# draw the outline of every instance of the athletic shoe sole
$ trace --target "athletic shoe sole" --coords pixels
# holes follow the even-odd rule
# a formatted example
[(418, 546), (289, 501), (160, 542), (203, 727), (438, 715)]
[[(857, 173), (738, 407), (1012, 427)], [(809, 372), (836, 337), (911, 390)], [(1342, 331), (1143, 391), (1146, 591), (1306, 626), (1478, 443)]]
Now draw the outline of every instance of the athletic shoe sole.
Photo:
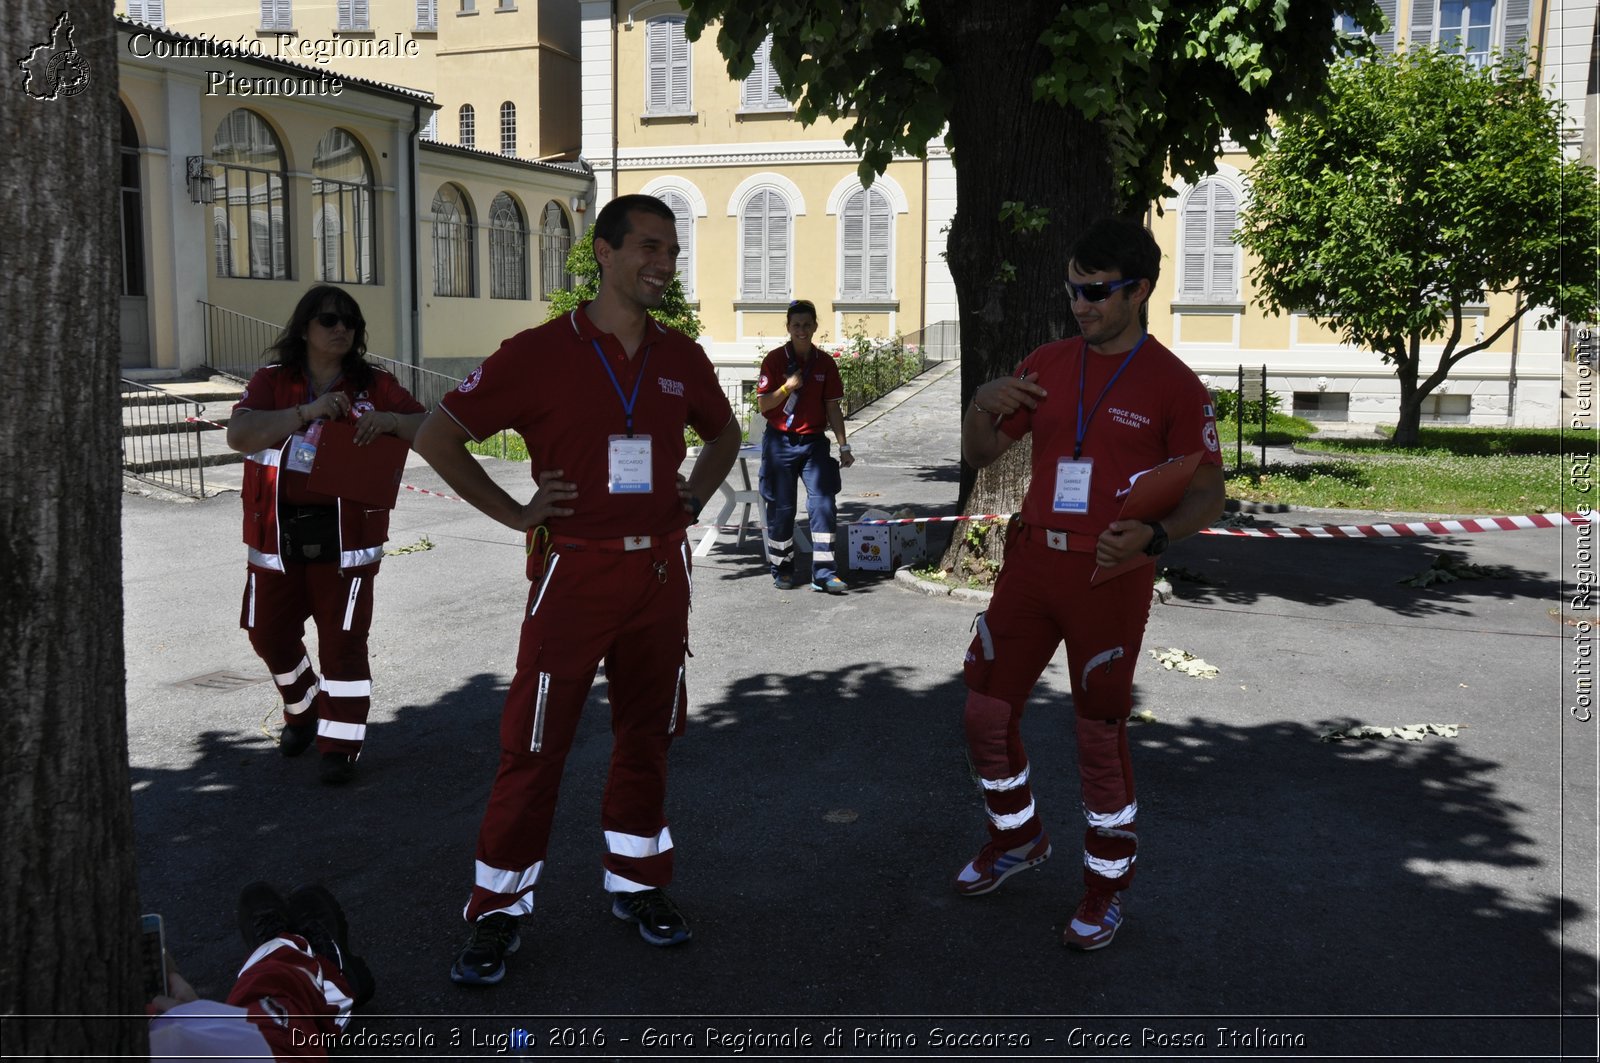
[(1008, 878), (1017, 873), (1041, 864), (1051, 856), (1053, 849), (1048, 846), (1043, 853), (1030, 859), (1020, 858), (1013, 864), (992, 877), (987, 884), (980, 884), (971, 889), (958, 880), (956, 886), (957, 892), (964, 896), (980, 896), (996, 890)]
[(668, 947), (689, 941), (693, 933), (686, 927), (680, 930), (678, 934), (668, 938), (657, 934), (653, 930), (631, 913), (621, 907), (619, 902), (613, 901), (612, 913), (617, 919), (636, 924), (641, 937), (649, 944), (659, 947)]
[[(498, 984), (506, 975), (506, 965), (503, 960), (497, 969), (486, 975), (479, 974), (475, 971), (463, 967), (459, 958), (453, 963), (450, 973), (451, 980), (457, 984), (473, 986)], [(520, 947), (520, 934), (512, 938), (505, 951), (504, 955), (508, 956), (518, 951)]]

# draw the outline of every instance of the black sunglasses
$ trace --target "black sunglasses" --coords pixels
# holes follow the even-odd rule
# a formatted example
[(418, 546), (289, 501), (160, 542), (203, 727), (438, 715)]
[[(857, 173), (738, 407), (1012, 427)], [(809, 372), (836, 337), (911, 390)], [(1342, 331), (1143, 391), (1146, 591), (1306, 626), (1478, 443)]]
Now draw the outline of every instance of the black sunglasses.
[(1081, 300), (1091, 303), (1103, 302), (1113, 293), (1126, 287), (1139, 283), (1141, 278), (1129, 278), (1110, 282), (1099, 282), (1079, 285), (1069, 281), (1066, 285), (1066, 289), (1074, 300)]
[(358, 316), (346, 315), (333, 312), (323, 312), (314, 316), (313, 320), (325, 328), (331, 328), (342, 322), (349, 331), (359, 331), (364, 325), (364, 320)]

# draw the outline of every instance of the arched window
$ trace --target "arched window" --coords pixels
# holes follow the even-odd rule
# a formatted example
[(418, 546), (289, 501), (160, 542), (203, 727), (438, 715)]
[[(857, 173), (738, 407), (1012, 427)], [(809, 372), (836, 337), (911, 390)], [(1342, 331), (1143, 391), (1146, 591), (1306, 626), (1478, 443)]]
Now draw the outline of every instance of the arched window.
[(120, 158), (121, 183), (119, 200), (122, 243), (122, 294), (128, 296), (145, 296), (146, 290), (143, 226), (144, 218), (140, 173), (140, 156), (138, 134), (134, 121), (126, 106), (119, 101), (121, 125)]
[(375, 281), (373, 180), (368, 159), (356, 139), (344, 129), (334, 127), (319, 141), (314, 154), (311, 186), (313, 202), (313, 239), (318, 280), (336, 283), (369, 284)]
[(1180, 209), (1181, 246), (1180, 251), (1181, 275), (1179, 283), (1180, 298), (1187, 301), (1232, 303), (1238, 301), (1238, 250), (1233, 234), (1237, 226), (1237, 197), (1230, 185), (1212, 176), (1202, 181), (1189, 192)]
[(500, 150), (502, 154), (512, 156), (516, 155), (517, 137), (516, 106), (510, 101), (504, 101), (500, 107)]
[(863, 188), (848, 197), (839, 211), (840, 298), (847, 299), (888, 298), (891, 294), (893, 208), (887, 196), (875, 188)]
[(770, 57), (774, 37), (769, 33), (755, 53), (752, 73), (743, 80), (741, 88), (741, 108), (748, 111), (788, 110), (791, 106), (781, 93), (778, 79)]
[(787, 201), (776, 189), (762, 188), (750, 195), (740, 209), (740, 296), (747, 299), (781, 300), (789, 297), (790, 285), (791, 215)]
[(682, 15), (648, 19), (646, 23), (647, 68), (645, 114), (687, 114), (691, 109), (690, 51), (685, 32), (685, 19)]
[(529, 298), (527, 250), (528, 232), (523, 213), (513, 198), (507, 192), (500, 192), (493, 200), (490, 207), (489, 232), (491, 263), (491, 298), (524, 300)]
[(475, 111), (471, 104), (463, 104), (459, 109), (459, 134), (458, 138), (460, 146), (472, 149), (475, 145)]
[(656, 194), (673, 211), (676, 234), (681, 249), (677, 261), (678, 273), (686, 299), (692, 301), (694, 297), (694, 218), (692, 208), (687, 198), (680, 192), (672, 190), (662, 190)]
[(559, 203), (553, 200), (546, 203), (543, 213), (541, 229), (541, 299), (548, 300), (553, 292), (572, 287), (572, 276), (566, 272), (565, 263), (572, 244), (571, 227)]
[(275, 135), (264, 119), (246, 108), (238, 108), (224, 118), (214, 134), (211, 155), (214, 181), (213, 222), (218, 234), (217, 276), (288, 279), (285, 224), (288, 217), (283, 153)]
[(455, 184), (443, 184), (437, 191), (432, 204), (432, 240), (435, 296), (470, 297), (475, 295), (473, 220), (470, 202), (463, 191)]

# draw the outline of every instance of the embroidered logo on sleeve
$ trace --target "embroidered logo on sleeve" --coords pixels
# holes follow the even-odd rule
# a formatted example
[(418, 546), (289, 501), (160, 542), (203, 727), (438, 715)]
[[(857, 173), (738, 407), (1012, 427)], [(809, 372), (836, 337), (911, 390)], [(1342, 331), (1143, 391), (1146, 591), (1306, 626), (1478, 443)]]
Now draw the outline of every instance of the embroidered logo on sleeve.
[(461, 383), (456, 390), (463, 394), (470, 392), (477, 386), (481, 379), (483, 369), (482, 365), (478, 365)]

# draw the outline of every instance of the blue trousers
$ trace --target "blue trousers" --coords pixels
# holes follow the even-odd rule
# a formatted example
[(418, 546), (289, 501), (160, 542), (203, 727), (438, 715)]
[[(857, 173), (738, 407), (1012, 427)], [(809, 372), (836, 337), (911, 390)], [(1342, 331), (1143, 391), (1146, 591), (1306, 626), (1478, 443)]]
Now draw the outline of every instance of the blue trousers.
[(762, 460), (759, 474), (760, 494), (766, 506), (766, 543), (769, 566), (772, 576), (792, 576), (794, 560), (794, 522), (797, 509), (797, 479), (805, 483), (812, 545), (812, 580), (822, 583), (837, 574), (834, 550), (835, 498), (841, 487), (840, 464), (831, 456), (829, 437), (821, 434), (806, 440), (792, 441), (788, 434), (768, 428), (762, 438)]

